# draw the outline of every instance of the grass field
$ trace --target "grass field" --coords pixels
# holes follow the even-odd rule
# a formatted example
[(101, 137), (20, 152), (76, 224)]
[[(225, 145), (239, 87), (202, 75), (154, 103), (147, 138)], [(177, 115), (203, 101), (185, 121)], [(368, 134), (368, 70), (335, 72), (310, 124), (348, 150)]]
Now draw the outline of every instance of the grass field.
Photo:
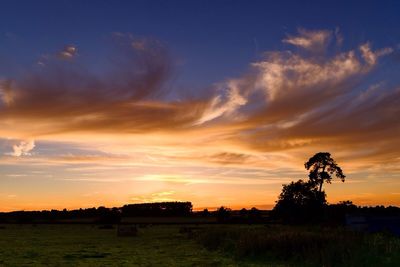
[(156, 226), (139, 229), (138, 237), (117, 237), (115, 229), (98, 229), (98, 226), (86, 225), (6, 225), (4, 229), (0, 229), (0, 266), (237, 266), (233, 260), (228, 257), (217, 252), (211, 252), (179, 232), (179, 226)]
[(244, 259), (262, 264), (286, 266), (329, 267), (369, 267), (400, 266), (400, 239), (388, 233), (376, 233), (372, 234), (350, 231), (343, 228), (322, 227), (317, 225), (301, 226), (290, 226), (278, 225), (251, 227), (243, 225), (231, 225), (224, 227), (210, 227), (199, 232), (195, 237), (199, 242), (209, 249), (228, 252), (237, 259)]
[(324, 259), (323, 266), (400, 266), (400, 239), (382, 235), (366, 236), (338, 231), (309, 230), (295, 227), (274, 227), (238, 225), (224, 226), (205, 226), (196, 232), (180, 233), (181, 226), (177, 225), (165, 226), (152, 226), (140, 228), (137, 237), (118, 237), (115, 229), (100, 229), (95, 225), (4, 225), (0, 231), (0, 266), (318, 266), (322, 266), (320, 261), (311, 259)]

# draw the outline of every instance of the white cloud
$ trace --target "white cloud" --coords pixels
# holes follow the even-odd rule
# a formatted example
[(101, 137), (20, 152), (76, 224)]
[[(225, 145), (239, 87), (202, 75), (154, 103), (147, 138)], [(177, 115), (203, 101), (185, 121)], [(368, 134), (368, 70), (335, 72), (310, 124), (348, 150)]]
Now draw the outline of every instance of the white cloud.
[(31, 155), (30, 151), (31, 152), (34, 149), (35, 145), (35, 144), (34, 140), (24, 140), (17, 144), (13, 145), (13, 152), (10, 153), (10, 155), (18, 157), (23, 156)]
[[(270, 109), (266, 117), (279, 118), (279, 114), (271, 114), (272, 110), (282, 113), (282, 109), (293, 110), (288, 107), (298, 107), (293, 114), (285, 113), (286, 118), (280, 118), (287, 122), (299, 122), (298, 117), (325, 105), (329, 98), (331, 103), (334, 98), (342, 96), (354, 89), (353, 82), (363, 76), (368, 74), (377, 63), (379, 58), (392, 52), (393, 48), (384, 48), (376, 51), (372, 51), (369, 43), (359, 46), (361, 54), (354, 50), (338, 52), (330, 56), (320, 54), (321, 49), (325, 49), (332, 39), (332, 32), (327, 30), (315, 31), (310, 31), (302, 29), (297, 36), (289, 36), (284, 42), (309, 49), (309, 53), (305, 54), (294, 51), (272, 51), (265, 54), (265, 58), (251, 64), (252, 70), (241, 77), (229, 80), (221, 84), (216, 93), (210, 100), (208, 106), (204, 111), (201, 118), (194, 124), (197, 125), (220, 118), (225, 120), (236, 121), (252, 117), (252, 112), (257, 111), (257, 106), (261, 109)], [(276, 121), (281, 125), (283, 121)]]
[(296, 36), (291, 36), (289, 35), (285, 40), (284, 38), (283, 42), (286, 43), (306, 49), (310, 49), (323, 48), (328, 42), (331, 37), (332, 33), (331, 31), (323, 30), (318, 30), (314, 31), (302, 29), (298, 29), (298, 35)]
[(394, 51), (393, 49), (389, 47), (381, 49), (375, 52), (372, 51), (369, 43), (366, 43), (362, 45), (361, 44), (360, 49), (363, 58), (368, 64), (373, 65), (374, 65), (379, 57), (382, 56), (392, 53)]
[(231, 80), (226, 83), (225, 88), (221, 90), (219, 94), (213, 97), (210, 103), (208, 108), (204, 111), (203, 115), (196, 124), (201, 124), (219, 117), (225, 115), (229, 115), (236, 111), (240, 107), (247, 103), (246, 97), (241, 94), (239, 87), (238, 82), (234, 80)]
[(72, 45), (68, 45), (60, 52), (59, 53), (59, 57), (63, 59), (71, 59), (76, 56), (77, 52), (77, 48), (76, 47)]

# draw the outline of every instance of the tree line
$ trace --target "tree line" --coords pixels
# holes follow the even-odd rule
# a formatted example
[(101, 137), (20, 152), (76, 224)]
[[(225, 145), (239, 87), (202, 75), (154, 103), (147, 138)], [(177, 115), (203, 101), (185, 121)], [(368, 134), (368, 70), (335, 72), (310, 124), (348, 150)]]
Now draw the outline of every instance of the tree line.
[(178, 216), (183, 217), (192, 215), (192, 202), (157, 202), (155, 203), (151, 203), (131, 204), (120, 207), (107, 208), (102, 206), (97, 208), (93, 207), (93, 208), (70, 210), (65, 209), (61, 210), (26, 211), (4, 212), (0, 213), (0, 223), (12, 222), (21, 223), (48, 222), (70, 221), (77, 220), (83, 222), (114, 223), (118, 223), (122, 217), (159, 217)]

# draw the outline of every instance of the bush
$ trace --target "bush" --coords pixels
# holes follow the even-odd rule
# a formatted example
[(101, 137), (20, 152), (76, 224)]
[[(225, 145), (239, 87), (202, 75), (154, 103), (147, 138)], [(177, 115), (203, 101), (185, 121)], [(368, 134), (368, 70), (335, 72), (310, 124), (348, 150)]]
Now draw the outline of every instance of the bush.
[(292, 182), (289, 184), (283, 186), (282, 191), (274, 208), (272, 214), (275, 218), (280, 219), (285, 223), (314, 223), (322, 220), (324, 208), (326, 205), (326, 196), (324, 191), (318, 191), (314, 182), (305, 182), (301, 179), (296, 182)]

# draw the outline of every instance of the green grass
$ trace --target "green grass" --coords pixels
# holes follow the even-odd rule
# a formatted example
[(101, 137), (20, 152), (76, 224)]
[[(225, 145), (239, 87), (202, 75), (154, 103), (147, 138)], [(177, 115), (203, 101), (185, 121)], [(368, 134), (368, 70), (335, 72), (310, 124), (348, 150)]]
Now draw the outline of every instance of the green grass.
[(4, 229), (0, 229), (0, 266), (237, 266), (234, 259), (215, 251), (209, 251), (184, 235), (179, 233), (179, 226), (156, 226), (144, 228), (139, 228), (139, 233), (137, 237), (117, 237), (115, 229), (104, 230), (92, 225), (7, 225)]
[(204, 226), (193, 231), (182, 230), (181, 225), (141, 227), (137, 237), (118, 237), (115, 229), (100, 229), (95, 225), (6, 225), (4, 229), (0, 229), (0, 266), (140, 266), (256, 266), (349, 266), (400, 266), (400, 239), (383, 234), (367, 235), (336, 229), (313, 227), (275, 226), (266, 227), (261, 225), (226, 225)]
[(400, 239), (390, 235), (381, 233), (377, 234), (365, 234), (346, 230), (342, 228), (326, 228), (315, 226), (272, 226), (268, 227), (256, 226), (252, 227), (246, 226), (229, 226), (223, 227), (215, 226), (203, 230), (196, 235), (195, 239), (209, 249), (228, 252), (237, 259), (262, 263), (279, 264), (287, 266), (323, 266), (330, 267), (337, 266), (350, 267), (400, 266)]

